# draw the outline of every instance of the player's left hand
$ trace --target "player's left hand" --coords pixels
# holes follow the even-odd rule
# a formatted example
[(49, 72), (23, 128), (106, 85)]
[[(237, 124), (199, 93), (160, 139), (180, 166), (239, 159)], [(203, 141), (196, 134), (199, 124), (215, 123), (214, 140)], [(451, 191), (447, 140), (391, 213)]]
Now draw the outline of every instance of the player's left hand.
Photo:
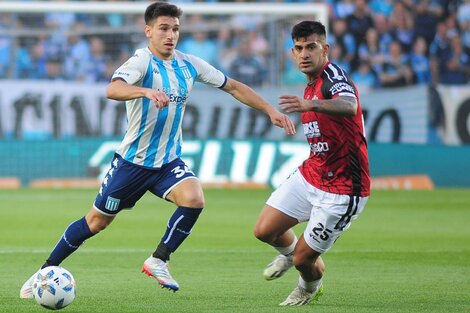
[(283, 114), (276, 110), (274, 110), (270, 115), (271, 122), (275, 125), (279, 127), (283, 128), (286, 134), (292, 136), (296, 133), (296, 130), (294, 124), (290, 118), (287, 115)]
[(310, 101), (305, 100), (296, 96), (286, 95), (281, 95), (279, 98), (279, 104), (282, 110), (288, 113), (297, 112), (303, 112), (310, 111), (312, 110), (312, 106), (310, 102)]

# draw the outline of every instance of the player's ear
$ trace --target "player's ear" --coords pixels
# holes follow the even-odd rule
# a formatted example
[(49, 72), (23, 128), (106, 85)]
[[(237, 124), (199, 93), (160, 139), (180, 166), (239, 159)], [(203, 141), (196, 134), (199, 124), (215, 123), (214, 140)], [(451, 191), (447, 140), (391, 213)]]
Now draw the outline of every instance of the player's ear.
[(327, 57), (329, 52), (330, 45), (329, 44), (325, 44), (324, 47), (324, 53), (323, 51), (324, 57)]
[(151, 32), (152, 28), (148, 25), (145, 25), (144, 31), (146, 36), (146, 38), (150, 38), (151, 36)]

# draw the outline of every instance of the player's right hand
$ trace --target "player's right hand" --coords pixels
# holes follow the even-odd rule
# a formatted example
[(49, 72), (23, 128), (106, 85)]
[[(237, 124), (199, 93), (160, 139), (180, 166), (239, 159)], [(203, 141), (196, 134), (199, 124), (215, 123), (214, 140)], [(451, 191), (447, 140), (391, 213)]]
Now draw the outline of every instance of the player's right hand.
[(157, 109), (162, 109), (167, 106), (169, 105), (169, 98), (166, 94), (165, 92), (159, 90), (149, 89), (148, 89), (145, 96), (153, 102)]

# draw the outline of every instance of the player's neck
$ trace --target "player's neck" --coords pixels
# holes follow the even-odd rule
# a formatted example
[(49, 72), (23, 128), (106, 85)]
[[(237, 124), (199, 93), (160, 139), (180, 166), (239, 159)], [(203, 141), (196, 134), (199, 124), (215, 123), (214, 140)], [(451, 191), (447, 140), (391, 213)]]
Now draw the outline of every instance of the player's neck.
[(313, 85), (317, 82), (318, 78), (318, 76), (314, 76), (316, 77), (308, 77), (308, 83), (306, 83), (310, 86)]
[(327, 58), (325, 62), (323, 65), (318, 71), (307, 75), (308, 85), (314, 85), (317, 81), (321, 74), (324, 70), (326, 66), (327, 66), (329, 62)]
[(148, 47), (149, 51), (151, 52), (153, 56), (160, 60), (165, 61), (173, 59), (173, 53), (170, 55), (163, 55), (163, 54), (159, 52), (155, 49), (149, 46)]

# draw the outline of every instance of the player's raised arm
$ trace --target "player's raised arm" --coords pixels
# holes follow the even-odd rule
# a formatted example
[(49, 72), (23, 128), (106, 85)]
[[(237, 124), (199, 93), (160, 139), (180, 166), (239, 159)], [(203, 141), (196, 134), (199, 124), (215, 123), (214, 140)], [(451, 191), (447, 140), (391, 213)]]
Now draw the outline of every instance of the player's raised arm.
[(269, 116), (273, 124), (284, 129), (285, 133), (289, 135), (294, 135), (296, 131), (294, 125), (292, 121), (287, 115), (280, 113), (277, 109), (272, 106), (250, 87), (236, 80), (228, 78), (226, 84), (222, 89), (231, 95), (239, 101), (253, 108), (263, 112)]
[(106, 90), (106, 97), (113, 100), (124, 101), (139, 98), (145, 97), (151, 100), (155, 105), (159, 109), (161, 109), (169, 104), (169, 99), (165, 92), (152, 89), (129, 84), (124, 81), (120, 79), (116, 79), (110, 82)]

